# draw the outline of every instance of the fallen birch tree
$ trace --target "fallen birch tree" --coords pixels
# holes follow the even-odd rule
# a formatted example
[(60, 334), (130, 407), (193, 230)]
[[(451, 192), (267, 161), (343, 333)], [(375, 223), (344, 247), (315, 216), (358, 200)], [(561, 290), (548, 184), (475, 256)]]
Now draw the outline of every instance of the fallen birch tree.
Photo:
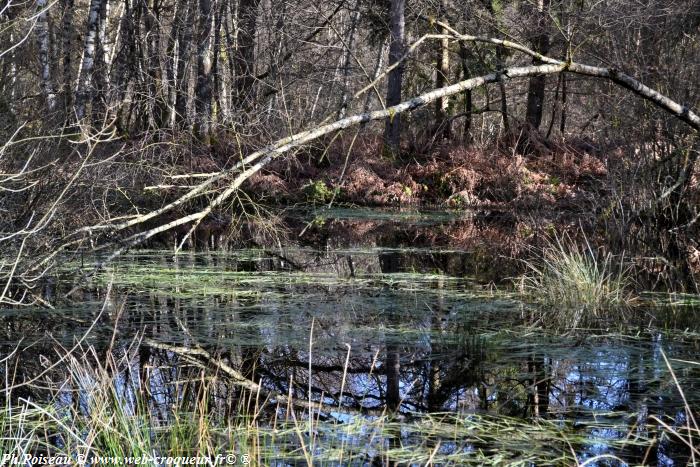
[[(212, 191), (218, 194), (203, 209), (120, 239), (117, 249), (113, 244), (102, 245), (101, 249), (112, 249), (111, 253), (97, 265), (98, 269), (128, 249), (157, 235), (185, 224), (191, 224), (190, 230), (177, 247), (176, 251), (182, 248), (185, 241), (195, 230), (201, 221), (231, 198), (250, 177), (292, 149), (304, 145), (329, 134), (374, 121), (390, 119), (399, 114), (423, 107), (440, 99), (489, 84), (516, 79), (550, 74), (569, 73), (610, 81), (644, 99), (687, 124), (696, 131), (700, 131), (700, 117), (695, 111), (649, 87), (632, 77), (616, 69), (587, 65), (568, 60), (564, 61), (545, 56), (523, 45), (502, 39), (461, 34), (445, 23), (435, 22), (456, 41), (485, 43), (510, 49), (537, 59), (542, 64), (537, 65), (509, 67), (486, 75), (470, 78), (449, 86), (439, 88), (384, 109), (359, 114), (321, 125), (276, 141), (244, 158), (227, 170), (206, 174), (193, 174), (175, 175), (173, 179), (205, 179), (193, 187), (187, 186), (188, 191), (166, 205), (149, 213), (132, 217), (125, 221), (113, 222), (82, 228), (72, 234), (89, 236), (107, 232), (114, 234), (145, 223), (172, 211), (190, 201)], [(170, 184), (150, 188), (171, 188)], [(46, 258), (37, 265), (42, 266), (46, 264)]]

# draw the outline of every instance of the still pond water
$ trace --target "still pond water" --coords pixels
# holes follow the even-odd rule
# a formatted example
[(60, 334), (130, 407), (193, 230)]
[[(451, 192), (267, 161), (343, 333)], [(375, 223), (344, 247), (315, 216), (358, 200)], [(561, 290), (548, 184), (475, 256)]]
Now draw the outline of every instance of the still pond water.
[[(41, 369), (56, 342), (68, 345), (82, 337), (97, 315), (100, 321), (86, 338), (99, 351), (126, 352), (136, 337), (173, 345), (203, 348), (224, 360), (272, 394), (288, 394), (301, 401), (321, 402), (326, 408), (315, 413), (314, 433), (292, 434), (272, 448), (278, 465), (304, 464), (299, 441), (306, 438), (318, 462), (337, 460), (339, 444), (352, 465), (372, 465), (395, 462), (461, 465), (470, 462), (546, 464), (574, 451), (579, 462), (609, 453), (630, 464), (686, 465), (690, 450), (664, 433), (658, 419), (675, 428), (687, 424), (683, 401), (664, 360), (666, 354), (691, 408), (700, 406), (700, 320), (693, 306), (648, 306), (635, 309), (627, 323), (603, 322), (593, 328), (572, 330), (548, 325), (548, 316), (558, 310), (542, 310), (502, 284), (487, 286), (468, 273), (479, 269), (471, 252), (390, 244), (385, 234), (381, 243), (369, 237), (363, 242), (328, 241), (319, 245), (188, 253), (173, 257), (172, 251), (137, 251), (120, 258), (75, 297), (74, 303), (55, 310), (5, 310), (1, 312), (0, 354), (8, 353), (21, 341), (25, 348), (20, 377), (29, 378)], [(133, 358), (132, 377), (149, 386), (153, 406), (168, 405), (169, 387), (182, 375), (176, 367), (184, 364), (176, 354), (142, 347)], [(407, 228), (433, 229), (456, 221), (453, 214), (375, 214), (371, 221), (397, 231)], [(367, 216), (366, 212), (340, 211), (329, 216), (339, 220)], [(597, 465), (619, 465), (612, 457), (599, 457)], [(58, 293), (56, 284), (47, 286), (47, 296)], [(106, 283), (112, 283), (112, 293), (105, 297)], [(269, 403), (269, 411), (283, 409)], [(98, 315), (106, 298), (105, 313)]]

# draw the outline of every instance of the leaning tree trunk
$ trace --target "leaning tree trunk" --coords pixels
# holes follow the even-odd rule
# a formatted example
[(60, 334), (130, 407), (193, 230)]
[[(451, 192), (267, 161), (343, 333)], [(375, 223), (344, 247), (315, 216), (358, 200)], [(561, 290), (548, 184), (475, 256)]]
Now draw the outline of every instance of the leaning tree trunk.
[(196, 122), (195, 131), (198, 137), (205, 140), (209, 138), (212, 113), (212, 95), (211, 74), (212, 66), (211, 51), (212, 13), (212, 4), (211, 0), (199, 0), (198, 50), (197, 73), (197, 81), (195, 93)]
[(48, 111), (53, 113), (56, 98), (51, 78), (49, 58), (49, 51), (50, 45), (49, 34), (48, 15), (47, 0), (37, 0), (37, 8), (39, 11), (36, 24), (38, 52), (39, 56), (41, 87)]
[[(388, 78), (387, 99), (386, 105), (390, 107), (401, 103), (402, 79), (405, 66), (402, 60), (405, 50), (405, 0), (391, 0), (390, 15), (390, 37), (389, 66), (399, 63), (390, 73)], [(384, 137), (384, 143), (387, 150), (394, 156), (398, 155), (400, 150), (401, 118), (400, 114), (392, 115), (387, 119)]]
[[(534, 129), (538, 129), (542, 121), (546, 84), (546, 76), (542, 75), (531, 78), (529, 82), (527, 98), (526, 122)], [(550, 40), (546, 25), (546, 17), (549, 6), (549, 0), (538, 0), (537, 4), (536, 19), (536, 30), (532, 45), (534, 50), (544, 55), (548, 54), (550, 46)], [(542, 63), (535, 57), (532, 63), (536, 65)]]
[(92, 96), (93, 83), (92, 83), (97, 33), (100, 11), (103, 0), (91, 0), (88, 15), (82, 62), (78, 86), (76, 93), (76, 102), (75, 111), (77, 120), (80, 121), (84, 119), (86, 115), (86, 106)]
[[(373, 121), (390, 119), (401, 113), (423, 107), (446, 95), (453, 95), (506, 79), (527, 78), (543, 74), (555, 74), (566, 72), (607, 80), (635, 94), (686, 123), (696, 131), (700, 131), (700, 116), (692, 108), (674, 101), (631, 77), (615, 69), (592, 66), (568, 61), (563, 61), (544, 56), (522, 45), (506, 40), (460, 34), (447, 26), (451, 34), (460, 42), (478, 42), (501, 46), (537, 58), (546, 64), (507, 68), (484, 76), (471, 78), (449, 86), (431, 91), (386, 109), (352, 116), (283, 138), (249, 155), (228, 169), (213, 174), (165, 206), (143, 215), (118, 223), (107, 223), (90, 227), (89, 232), (107, 232), (112, 234), (144, 224), (155, 218), (175, 210), (191, 200), (210, 195), (217, 183), (227, 181), (215, 197), (200, 211), (180, 217), (170, 222), (162, 222), (150, 229), (121, 239), (120, 246), (96, 266), (94, 272), (127, 249), (159, 234), (186, 224), (191, 224), (190, 235), (201, 221), (230, 199), (245, 181), (288, 151), (331, 133)], [(42, 267), (48, 259), (44, 258), (28, 269), (30, 270)], [(171, 189), (172, 185), (163, 185), (155, 188)]]

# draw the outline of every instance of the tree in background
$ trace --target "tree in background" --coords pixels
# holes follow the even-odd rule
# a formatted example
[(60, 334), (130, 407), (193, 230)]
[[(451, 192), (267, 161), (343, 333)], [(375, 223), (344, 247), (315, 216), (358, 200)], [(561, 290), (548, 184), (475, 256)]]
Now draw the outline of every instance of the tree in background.
[[(700, 101), (699, 1), (695, 0), (594, 2), (586, 0), (414, 0), (335, 0), (323, 3), (300, 0), (104, 0), (19, 3), (7, 0), (0, 5), (0, 141), (16, 141), (3, 147), (1, 174), (23, 173), (19, 160), (46, 177), (10, 196), (3, 233), (22, 229), (36, 207), (58, 191), (88, 146), (94, 149), (91, 157), (110, 165), (110, 177), (97, 170), (81, 195), (92, 221), (142, 215), (145, 208), (174, 202), (189, 185), (158, 178), (186, 172), (220, 176), (175, 206), (196, 209), (203, 192), (217, 201), (205, 216), (224, 205), (240, 184), (221, 172), (238, 166), (258, 170), (275, 157), (307, 143), (316, 145), (326, 155), (332, 152), (323, 137), (362, 123), (362, 137), (383, 142), (375, 157), (390, 154), (397, 165), (406, 162), (402, 149), (418, 159), (433, 157), (435, 144), (448, 149), (467, 145), (475, 151), (503, 150), (544, 159), (582, 147), (610, 168), (610, 191), (620, 198), (609, 206), (600, 207), (618, 250), (663, 254), (680, 270), (693, 244), (698, 215), (692, 202), (698, 138), (690, 116)], [(533, 144), (525, 151), (513, 139), (523, 139), (524, 128)], [(150, 184), (170, 187), (156, 195), (142, 189)], [(585, 63), (589, 70), (566, 67), (567, 63)]]
[[(387, 87), (386, 100), (386, 104), (389, 108), (401, 102), (403, 81), (403, 77), (405, 66), (403, 59), (405, 52), (405, 10), (406, 4), (405, 0), (391, 0), (390, 6), (389, 19), (390, 42), (389, 45), (389, 67), (393, 67), (389, 74)], [(384, 137), (386, 148), (395, 156), (400, 152), (401, 129), (401, 115), (391, 115), (387, 121)]]

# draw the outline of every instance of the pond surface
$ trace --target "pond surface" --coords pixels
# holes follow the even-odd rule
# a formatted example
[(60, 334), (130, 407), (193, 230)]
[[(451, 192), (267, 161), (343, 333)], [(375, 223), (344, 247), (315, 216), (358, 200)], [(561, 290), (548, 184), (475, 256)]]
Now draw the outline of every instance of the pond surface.
[[(319, 461), (338, 461), (339, 444), (347, 462), (355, 465), (484, 463), (567, 464), (565, 457), (574, 452), (579, 462), (605, 455), (615, 456), (630, 464), (686, 465), (690, 450), (665, 434), (659, 420), (673, 428), (687, 424), (683, 401), (663, 357), (667, 356), (691, 408), (700, 404), (700, 332), (696, 310), (689, 306), (637, 307), (624, 322), (602, 322), (594, 328), (573, 330), (549, 325), (556, 310), (541, 310), (504, 285), (486, 285), (469, 273), (484, 269), (483, 256), (456, 249), (391, 246), (384, 233), (381, 242), (371, 238), (364, 244), (301, 246), (210, 252), (135, 251), (120, 258), (75, 297), (75, 302), (54, 310), (6, 310), (1, 312), (0, 354), (9, 353), (20, 342), (22, 365), (15, 370), (15, 378), (28, 379), (45, 367), (56, 343), (67, 346), (80, 339), (97, 319), (86, 340), (100, 352), (127, 353), (134, 341), (144, 339), (182, 347), (204, 349), (261, 386), (267, 396), (267, 408), (261, 411), (261, 429), (271, 429), (287, 406), (274, 403), (276, 393), (323, 406), (315, 412), (299, 410), (299, 420), (312, 420), (311, 430), (290, 430), (272, 442), (267, 460), (277, 465), (302, 464), (310, 453)], [(148, 388), (153, 407), (167, 407), (177, 395), (172, 389), (190, 363), (173, 352), (141, 345), (130, 360), (131, 385)], [(450, 213), (384, 215), (372, 218), (400, 231), (404, 224), (430, 230), (458, 220)], [(324, 213), (325, 219), (361, 217), (361, 212)], [(599, 457), (598, 465), (619, 465), (612, 457)], [(231, 400), (231, 388), (221, 384), (222, 400)], [(222, 402), (213, 409), (226, 413), (233, 405)], [(49, 297), (66, 286), (47, 286)], [(113, 288), (105, 297), (107, 283)]]

